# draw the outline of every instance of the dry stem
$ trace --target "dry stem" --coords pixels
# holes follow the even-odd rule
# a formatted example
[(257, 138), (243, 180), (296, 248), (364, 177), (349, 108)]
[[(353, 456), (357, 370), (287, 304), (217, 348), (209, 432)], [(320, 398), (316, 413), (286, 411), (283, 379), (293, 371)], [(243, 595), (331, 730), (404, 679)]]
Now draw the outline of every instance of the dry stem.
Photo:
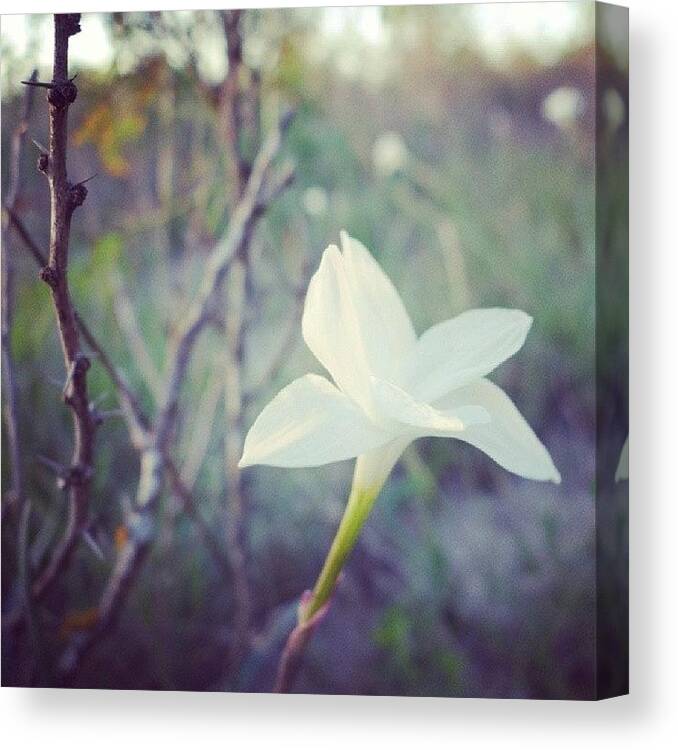
[(47, 263), (41, 270), (41, 277), (49, 286), (56, 316), (66, 372), (63, 398), (72, 411), (74, 431), (74, 446), (71, 465), (63, 481), (69, 493), (69, 510), (65, 530), (46, 567), (34, 584), (33, 590), (36, 597), (44, 595), (65, 567), (87, 521), (90, 485), (93, 471), (96, 422), (92, 412), (87, 389), (87, 372), (91, 362), (81, 351), (78, 327), (68, 285), (68, 258), (71, 220), (74, 210), (84, 202), (87, 192), (83, 184), (73, 184), (68, 180), (67, 167), (68, 108), (77, 96), (77, 87), (68, 77), (68, 54), (69, 38), (80, 31), (79, 14), (57, 14), (54, 18), (55, 30), (53, 76), (48, 88), (49, 118), (49, 145), (47, 154), (41, 154), (39, 167), (47, 176), (50, 193), (50, 242)]

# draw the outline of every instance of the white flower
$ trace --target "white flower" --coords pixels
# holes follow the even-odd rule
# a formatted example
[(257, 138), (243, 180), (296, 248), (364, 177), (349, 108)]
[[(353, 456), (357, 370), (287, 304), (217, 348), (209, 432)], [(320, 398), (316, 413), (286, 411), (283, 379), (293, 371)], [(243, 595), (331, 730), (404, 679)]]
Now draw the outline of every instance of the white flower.
[(398, 293), (365, 247), (358, 241), (341, 232), (342, 253), (335, 245), (328, 247), (308, 288), (301, 328), (306, 343), (335, 381), (311, 373), (289, 384), (264, 408), (246, 437), (241, 467), (258, 464), (288, 467), (314, 466), (357, 457), (352, 488), (344, 514), (312, 593), (299, 608), (299, 626), (310, 627), (329, 602), (339, 574), (385, 480), (406, 446), (420, 436), (454, 437), (478, 447), (507, 469), (526, 478), (559, 482), (560, 477), (548, 453), (507, 395), (484, 377), (521, 347), (532, 322), (527, 314), (511, 309), (475, 309), (432, 327), (418, 339)]
[(304, 375), (283, 389), (262, 411), (246, 437), (241, 467), (260, 464), (284, 467), (315, 466), (357, 457), (353, 488), (375, 497), (406, 445), (421, 436), (453, 437), (478, 447), (507, 470), (530, 479), (561, 481), (549, 454), (504, 391), (484, 377), (522, 347), (532, 321), (525, 312), (497, 308), (471, 310), (432, 327), (418, 339), (398, 293), (367, 249), (358, 241), (341, 232), (342, 252), (334, 244), (327, 248), (308, 288), (301, 329), (306, 343), (334, 380), (313, 374)]

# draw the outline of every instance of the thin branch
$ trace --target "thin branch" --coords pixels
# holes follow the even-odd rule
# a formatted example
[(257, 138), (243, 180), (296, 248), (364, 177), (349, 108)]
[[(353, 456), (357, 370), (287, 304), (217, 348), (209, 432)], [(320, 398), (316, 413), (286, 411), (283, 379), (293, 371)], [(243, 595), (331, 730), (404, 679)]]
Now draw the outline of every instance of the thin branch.
[(80, 14), (56, 14), (54, 18), (55, 31), (53, 77), (47, 96), (49, 107), (49, 145), (47, 155), (41, 155), (40, 167), (47, 177), (49, 185), (51, 214), (50, 227), (50, 244), (48, 262), (41, 271), (41, 277), (49, 286), (56, 316), (67, 376), (63, 399), (72, 410), (74, 430), (74, 447), (71, 467), (69, 473), (69, 510), (65, 531), (45, 569), (35, 582), (34, 593), (39, 597), (49, 588), (65, 567), (87, 521), (90, 485), (93, 471), (96, 422), (90, 407), (87, 385), (87, 373), (91, 362), (81, 351), (78, 327), (68, 285), (68, 258), (71, 220), (74, 210), (84, 202), (88, 191), (83, 184), (70, 184), (67, 174), (68, 109), (77, 96), (77, 87), (68, 77), (68, 55), (69, 37), (80, 32)]
[[(75, 309), (74, 314), (76, 323), (85, 342), (109, 376), (115, 387), (118, 399), (132, 437), (132, 442), (137, 448), (145, 445), (150, 422), (142, 409), (138, 399), (127, 382), (124, 376), (114, 364), (102, 346), (81, 317)], [(38, 246), (17, 214), (13, 211), (7, 209), (7, 215), (13, 227), (37, 264), (41, 268), (47, 264), (47, 259)]]
[(221, 15), (226, 41), (228, 68), (225, 80), (221, 90), (220, 110), (225, 138), (230, 155), (229, 161), (233, 171), (231, 183), (234, 187), (235, 200), (239, 200), (244, 193), (252, 166), (242, 154), (243, 110), (243, 93), (241, 87), (241, 78), (243, 66), (242, 51), (243, 46), (241, 30), (242, 10), (224, 10)]

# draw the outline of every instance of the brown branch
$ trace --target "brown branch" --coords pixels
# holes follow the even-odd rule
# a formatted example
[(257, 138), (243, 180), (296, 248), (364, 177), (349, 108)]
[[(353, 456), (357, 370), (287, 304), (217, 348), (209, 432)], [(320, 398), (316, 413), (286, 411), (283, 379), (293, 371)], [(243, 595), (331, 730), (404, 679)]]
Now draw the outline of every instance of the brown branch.
[[(21, 183), (21, 172), (26, 134), (32, 109), (34, 89), (29, 87), (25, 91), (21, 115), (12, 137), (9, 172), (9, 183), (2, 220), (2, 300), (1, 315), (2, 371), (5, 400), (3, 415), (5, 420), (11, 467), (11, 489), (7, 502), (3, 502), (2, 511), (12, 506), (21, 507), (23, 498), (23, 478), (17, 408), (17, 392), (10, 338), (12, 323), (15, 266), (10, 237), (10, 213), (16, 209), (20, 199)], [(35, 70), (29, 80), (35, 81), (38, 75)]]
[(80, 14), (56, 14), (54, 18), (55, 31), (53, 77), (48, 87), (49, 119), (49, 144), (47, 154), (41, 154), (40, 168), (47, 176), (50, 193), (50, 241), (48, 261), (41, 271), (41, 277), (49, 286), (56, 316), (67, 376), (63, 396), (73, 415), (74, 443), (72, 462), (66, 481), (69, 493), (69, 512), (65, 530), (45, 569), (35, 582), (33, 590), (37, 598), (43, 595), (66, 566), (87, 520), (91, 479), (93, 472), (96, 421), (92, 412), (87, 389), (87, 373), (91, 362), (80, 350), (79, 332), (68, 284), (68, 258), (71, 220), (74, 210), (84, 202), (87, 192), (83, 184), (70, 184), (67, 174), (68, 109), (77, 96), (77, 87), (68, 77), (68, 52), (69, 38), (80, 31)]
[[(116, 390), (117, 397), (129, 428), (133, 444), (137, 447), (145, 444), (149, 426), (148, 418), (142, 410), (139, 400), (132, 390), (124, 376), (114, 364), (102, 346), (86, 324), (78, 312), (74, 310), (75, 321), (85, 342), (109, 376)], [(41, 268), (47, 264), (47, 259), (36, 243), (18, 215), (12, 210), (6, 209), (6, 213), (12, 226), (37, 264)]]

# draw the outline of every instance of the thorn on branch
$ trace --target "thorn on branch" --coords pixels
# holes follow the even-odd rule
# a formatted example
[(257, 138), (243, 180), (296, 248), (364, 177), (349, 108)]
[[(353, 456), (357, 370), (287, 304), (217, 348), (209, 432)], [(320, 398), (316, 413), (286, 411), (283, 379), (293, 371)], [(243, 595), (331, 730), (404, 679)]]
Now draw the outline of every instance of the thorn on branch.
[(50, 265), (46, 265), (40, 269), (39, 276), (49, 287), (53, 289), (56, 287), (58, 280), (58, 275), (54, 268)]
[(80, 485), (91, 477), (93, 472), (92, 467), (85, 467), (78, 465), (67, 467), (60, 463), (44, 455), (38, 455), (36, 459), (55, 475), (57, 488), (64, 491), (72, 486)]
[(93, 473), (92, 467), (79, 465), (73, 465), (66, 471), (65, 475), (57, 478), (57, 485), (59, 489), (65, 490), (75, 486), (81, 486), (87, 482), (92, 477)]
[(23, 80), (20, 82), (24, 85), (50, 89), (55, 87), (56, 84), (52, 82), (44, 82), (33, 79)]
[[(84, 185), (85, 181), (73, 184), (74, 183), (68, 183), (68, 206), (71, 211), (84, 203), (88, 193), (87, 189)], [(89, 177), (88, 180), (93, 178)]]
[(24, 85), (48, 89), (47, 99), (49, 103), (58, 109), (66, 107), (73, 103), (77, 97), (78, 90), (74, 82), (75, 76), (66, 81), (58, 81), (46, 82), (29, 79), (20, 81)]
[(77, 86), (70, 80), (65, 82), (52, 84), (49, 88), (47, 99), (49, 103), (57, 109), (63, 109), (73, 103), (77, 97)]

